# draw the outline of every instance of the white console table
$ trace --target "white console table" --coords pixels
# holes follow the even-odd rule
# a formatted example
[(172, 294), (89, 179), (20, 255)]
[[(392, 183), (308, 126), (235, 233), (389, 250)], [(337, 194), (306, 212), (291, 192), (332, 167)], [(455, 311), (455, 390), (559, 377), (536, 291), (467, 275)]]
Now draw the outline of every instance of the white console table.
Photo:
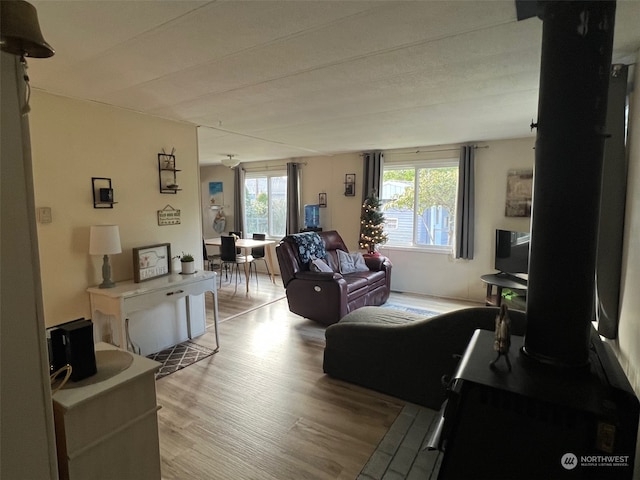
[(137, 283), (132, 280), (117, 283), (114, 288), (104, 288), (92, 287), (87, 290), (90, 294), (91, 310), (93, 317), (97, 314), (108, 315), (115, 317), (117, 340), (112, 338), (109, 342), (128, 350), (129, 345), (128, 318), (134, 312), (151, 309), (164, 302), (176, 302), (181, 299), (185, 298), (187, 331), (188, 337), (192, 339), (191, 322), (191, 311), (189, 296), (199, 295), (210, 291), (213, 295), (214, 322), (216, 341), (216, 352), (219, 347), (218, 322), (219, 316), (216, 278), (218, 273), (209, 271), (200, 271), (191, 275), (173, 274), (155, 279)]

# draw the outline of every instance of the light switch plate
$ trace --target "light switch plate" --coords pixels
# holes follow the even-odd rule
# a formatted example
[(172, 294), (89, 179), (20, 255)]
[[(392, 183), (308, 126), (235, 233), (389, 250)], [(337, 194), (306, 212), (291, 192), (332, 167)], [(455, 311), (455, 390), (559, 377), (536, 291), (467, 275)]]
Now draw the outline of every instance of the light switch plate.
[(51, 223), (52, 221), (52, 215), (51, 208), (49, 207), (40, 207), (38, 210), (38, 219), (40, 223)]

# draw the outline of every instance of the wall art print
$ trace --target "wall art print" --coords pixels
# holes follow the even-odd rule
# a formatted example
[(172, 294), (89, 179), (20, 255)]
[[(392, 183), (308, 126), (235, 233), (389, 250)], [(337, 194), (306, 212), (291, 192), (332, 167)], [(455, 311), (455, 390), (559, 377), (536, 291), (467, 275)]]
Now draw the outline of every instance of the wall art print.
[(210, 206), (218, 206), (222, 207), (224, 205), (223, 186), (223, 182), (209, 182), (209, 188)]
[(510, 217), (531, 217), (533, 177), (533, 169), (515, 170), (508, 170), (507, 177), (506, 202), (505, 207), (505, 216)]

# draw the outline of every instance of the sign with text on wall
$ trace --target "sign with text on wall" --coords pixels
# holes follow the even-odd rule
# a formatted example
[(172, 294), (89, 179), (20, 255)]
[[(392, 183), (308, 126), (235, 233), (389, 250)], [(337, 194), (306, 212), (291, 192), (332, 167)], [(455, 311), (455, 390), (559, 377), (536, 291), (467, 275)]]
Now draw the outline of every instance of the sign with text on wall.
[(161, 210), (157, 210), (158, 220), (158, 226), (172, 225), (176, 225), (181, 223), (181, 219), (180, 217), (181, 211), (174, 209), (171, 205), (167, 205)]

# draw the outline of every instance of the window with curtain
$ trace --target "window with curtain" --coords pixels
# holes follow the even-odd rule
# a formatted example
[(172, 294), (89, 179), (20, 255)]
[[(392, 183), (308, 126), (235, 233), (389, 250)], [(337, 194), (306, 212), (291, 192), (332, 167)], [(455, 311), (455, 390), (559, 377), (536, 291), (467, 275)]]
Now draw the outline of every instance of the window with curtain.
[(247, 173), (245, 179), (245, 224), (246, 232), (245, 236), (249, 237), (254, 233), (266, 233), (268, 237), (280, 238), (285, 235), (286, 223), (287, 176), (283, 171), (278, 172), (263, 172)]
[(383, 204), (382, 209), (385, 216), (385, 231), (388, 235), (387, 247), (413, 247), (448, 253), (452, 251), (455, 226), (456, 203), (458, 179), (458, 160), (444, 160), (402, 165), (385, 164), (383, 172), (382, 191), (381, 200)]

